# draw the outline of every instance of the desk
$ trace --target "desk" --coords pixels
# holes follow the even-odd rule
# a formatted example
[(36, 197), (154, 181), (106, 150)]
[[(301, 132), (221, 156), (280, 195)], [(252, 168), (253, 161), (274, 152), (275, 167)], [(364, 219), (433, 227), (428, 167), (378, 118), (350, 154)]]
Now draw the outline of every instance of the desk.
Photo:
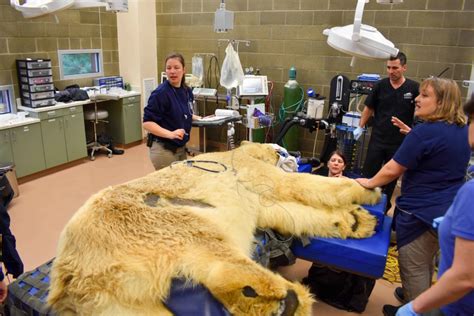
[[(13, 161), (17, 167), (17, 176), (21, 177), (83, 158), (87, 156), (87, 149), (83, 111), (83, 107), (90, 106), (94, 101), (87, 100), (67, 103), (58, 103), (53, 106), (38, 108), (33, 108), (18, 106), (18, 109), (28, 112), (30, 118), (18, 123), (14, 126), (0, 126), (0, 130), (2, 139), (10, 138), (9, 151), (2, 147), (0, 154), (2, 160), (9, 158), (8, 161)], [(107, 108), (109, 115), (107, 129), (107, 134), (113, 138), (115, 142), (125, 145), (142, 139), (140, 93), (132, 92), (120, 96), (115, 100), (97, 100), (101, 105)], [(26, 135), (15, 142), (17, 135)], [(15, 149), (14, 144), (22, 150)], [(25, 133), (33, 130), (36, 132), (31, 133)]]

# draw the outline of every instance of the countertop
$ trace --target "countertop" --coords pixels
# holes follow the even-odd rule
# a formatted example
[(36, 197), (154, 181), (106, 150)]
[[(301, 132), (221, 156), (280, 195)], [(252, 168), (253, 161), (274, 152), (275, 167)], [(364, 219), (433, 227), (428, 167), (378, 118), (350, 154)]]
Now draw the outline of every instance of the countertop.
[[(27, 118), (21, 118), (17, 116), (13, 117), (13, 114), (10, 119), (7, 120), (0, 120), (0, 130), (2, 130), (20, 126), (27, 125), (40, 122), (40, 119), (35, 118), (31, 118), (25, 117)], [(1, 115), (0, 118), (1, 119)]]
[[(29, 112), (33, 112), (37, 113), (57, 110), (59, 109), (72, 107), (77, 106), (81, 106), (85, 104), (89, 104), (95, 100), (93, 99), (88, 99), (88, 100), (68, 102), (68, 103), (59, 102), (52, 106), (42, 107), (38, 108), (34, 108), (22, 106), (18, 106), (17, 108), (24, 111)], [(139, 96), (140, 92), (130, 91), (126, 93), (116, 94), (97, 94), (97, 102), (101, 102), (109, 100), (118, 100), (122, 98), (130, 97), (135, 96)]]
[[(14, 127), (22, 126), (40, 122), (40, 119), (28, 117), (24, 118), (14, 114), (2, 114), (0, 117), (0, 130), (8, 129)], [(77, 106), (81, 106), (85, 104), (89, 104), (95, 100), (88, 99), (90, 100), (69, 102), (67, 103), (59, 102), (52, 106), (42, 107), (38, 108), (34, 108), (22, 106), (17, 106), (18, 110), (21, 110), (25, 112), (33, 112), (37, 113), (50, 111)], [(117, 100), (128, 97), (139, 96), (140, 92), (130, 91), (129, 92), (117, 94), (100, 94), (96, 95), (98, 102), (103, 102), (107, 100)], [(3, 117), (1, 116), (6, 115)]]

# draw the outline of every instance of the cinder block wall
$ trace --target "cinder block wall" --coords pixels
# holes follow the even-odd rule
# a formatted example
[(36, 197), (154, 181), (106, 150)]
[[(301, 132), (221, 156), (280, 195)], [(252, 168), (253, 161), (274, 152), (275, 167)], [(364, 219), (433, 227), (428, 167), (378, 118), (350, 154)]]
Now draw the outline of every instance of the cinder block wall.
[(12, 8), (9, 0), (0, 0), (0, 85), (7, 85), (14, 84), (15, 94), (19, 96), (18, 84), (15, 60), (25, 58), (45, 58), (52, 59), (54, 83), (59, 90), (71, 84), (76, 83), (82, 86), (88, 86), (92, 85), (92, 79), (70, 80), (60, 81), (57, 49), (103, 49), (104, 71), (105, 75), (119, 75), (116, 14), (99, 8), (75, 10), (70, 9), (61, 11), (56, 14), (58, 23), (56, 21), (54, 16), (50, 14), (45, 16), (31, 19), (24, 19), (20, 12)]
[[(254, 66), (275, 83), (273, 103), (277, 111), (282, 100), (283, 86), (286, 81), (289, 67), (295, 66), (298, 72), (297, 79), (304, 89), (311, 87), (328, 97), (330, 80), (337, 74), (343, 74), (353, 80), (359, 73), (374, 73), (385, 74), (385, 62), (358, 59), (354, 69), (349, 66), (351, 58), (329, 47), (322, 32), (326, 28), (352, 24), (357, 0), (226, 0), (226, 7), (235, 13), (234, 30), (224, 34), (213, 33), (213, 16), (221, 1), (217, 0), (157, 0), (157, 20), (158, 71), (163, 71), (164, 57), (171, 51), (178, 51), (183, 53), (190, 67), (192, 54), (208, 52), (217, 54), (221, 64), (225, 55), (225, 44), (218, 45), (218, 39), (239, 39), (251, 41), (250, 47), (239, 45), (239, 53), (243, 67)], [(407, 76), (418, 81), (431, 75), (437, 75), (447, 67), (451, 68), (443, 75), (459, 82), (469, 79), (474, 57), (474, 0), (406, 0), (401, 5), (382, 5), (373, 0), (365, 6), (363, 23), (376, 27), (401, 50), (407, 54), (409, 62)], [(312, 151), (314, 135), (301, 130), (301, 148), (306, 153)], [(464, 97), (468, 89), (462, 88)], [(316, 151), (321, 149), (320, 141)]]

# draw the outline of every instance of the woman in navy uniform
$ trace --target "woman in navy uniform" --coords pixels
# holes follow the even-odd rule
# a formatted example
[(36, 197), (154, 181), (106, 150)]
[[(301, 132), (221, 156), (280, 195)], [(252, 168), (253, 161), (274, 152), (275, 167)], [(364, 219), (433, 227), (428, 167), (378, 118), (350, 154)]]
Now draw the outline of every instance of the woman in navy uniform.
[(166, 57), (165, 64), (167, 79), (153, 91), (144, 110), (143, 125), (144, 129), (149, 132), (149, 142), (148, 142), (150, 158), (156, 170), (169, 166), (173, 162), (187, 159), (185, 146), (188, 141), (193, 119), (200, 119), (193, 112), (193, 95), (191, 89), (185, 85), (185, 62), (183, 56), (178, 53), (172, 53)]
[[(433, 219), (444, 215), (451, 204), (457, 192), (462, 185), (470, 155), (466, 118), (462, 110), (460, 90), (454, 80), (439, 78), (428, 78), (423, 81), (420, 87), (420, 94), (416, 99), (415, 115), (425, 121), (411, 129), (392, 159), (371, 179), (356, 179), (363, 186), (370, 189), (389, 183), (403, 174), (401, 193), (396, 202), (395, 221), (400, 270), (403, 298), (408, 301), (413, 299), (430, 287), (434, 268), (434, 258), (439, 248), (437, 237), (431, 226)], [(386, 304), (383, 309), (384, 315), (395, 315), (397, 307)]]

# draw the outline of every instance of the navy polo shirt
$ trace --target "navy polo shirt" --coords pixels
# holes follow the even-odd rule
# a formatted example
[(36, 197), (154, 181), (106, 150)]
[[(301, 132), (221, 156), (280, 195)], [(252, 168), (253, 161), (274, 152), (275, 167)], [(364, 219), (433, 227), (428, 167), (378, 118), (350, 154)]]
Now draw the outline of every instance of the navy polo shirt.
[(174, 139), (167, 139), (155, 136), (158, 139), (164, 142), (169, 142), (180, 147), (185, 145), (189, 139), (189, 135), (192, 125), (192, 117), (193, 113), (192, 109), (193, 95), (190, 88), (181, 86), (180, 88), (175, 88), (166, 80), (155, 89), (151, 94), (148, 100), (148, 104), (144, 109), (144, 113), (143, 122), (151, 121), (156, 123), (167, 130), (173, 131), (177, 129), (184, 129), (186, 133), (182, 140)]
[(381, 144), (392, 145), (400, 145), (405, 136), (399, 132), (399, 128), (395, 127), (391, 121), (392, 116), (396, 116), (406, 124), (412, 127), (415, 105), (414, 101), (419, 93), (419, 84), (413, 80), (407, 79), (399, 88), (394, 89), (391, 84), (389, 78), (384, 78), (376, 83), (371, 94), (366, 98), (365, 105), (374, 111), (374, 122), (371, 139), (375, 140)]
[(401, 194), (397, 199), (397, 206), (401, 211), (396, 218), (396, 225), (398, 248), (412, 241), (430, 228), (434, 218), (444, 215), (451, 204), (458, 190), (463, 183), (470, 154), (470, 149), (468, 141), (468, 131), (467, 126), (460, 126), (443, 122), (427, 122), (415, 126), (408, 134), (393, 158), (398, 163), (406, 168), (402, 181)]

